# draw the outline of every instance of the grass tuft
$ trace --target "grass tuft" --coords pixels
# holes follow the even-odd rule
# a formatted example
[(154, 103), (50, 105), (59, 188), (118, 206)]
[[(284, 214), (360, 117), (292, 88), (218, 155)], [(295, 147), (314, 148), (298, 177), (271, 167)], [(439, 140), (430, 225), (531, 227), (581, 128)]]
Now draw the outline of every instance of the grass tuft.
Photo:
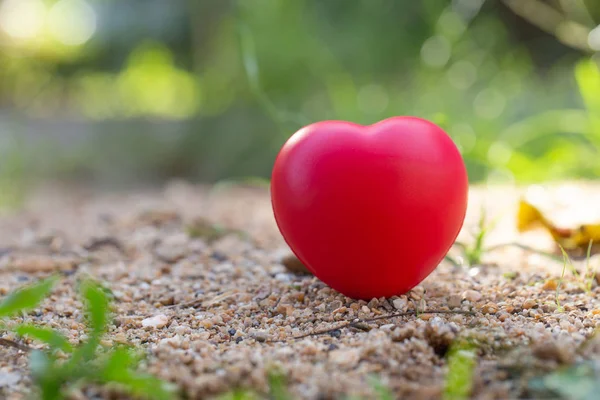
[[(135, 349), (124, 346), (110, 349), (103, 348), (100, 344), (103, 337), (107, 332), (111, 323), (110, 296), (106, 289), (91, 279), (86, 279), (79, 286), (79, 294), (85, 307), (84, 312), (87, 323), (87, 340), (74, 347), (65, 336), (54, 329), (27, 324), (20, 324), (13, 328), (16, 334), (42, 343), (46, 346), (46, 350), (31, 350), (29, 362), (32, 377), (37, 387), (38, 397), (42, 400), (65, 400), (72, 389), (89, 385), (106, 385), (137, 398), (151, 400), (171, 400), (179, 397), (174, 386), (140, 370), (139, 366), (143, 358)], [(0, 317), (10, 317), (33, 309), (40, 304), (51, 291), (57, 281), (56, 276), (16, 291), (0, 301)], [(58, 353), (65, 354), (59, 357)]]
[(0, 318), (15, 316), (20, 313), (30, 311), (39, 305), (50, 293), (58, 280), (58, 277), (53, 276), (35, 284), (24, 287), (5, 297), (0, 303)]

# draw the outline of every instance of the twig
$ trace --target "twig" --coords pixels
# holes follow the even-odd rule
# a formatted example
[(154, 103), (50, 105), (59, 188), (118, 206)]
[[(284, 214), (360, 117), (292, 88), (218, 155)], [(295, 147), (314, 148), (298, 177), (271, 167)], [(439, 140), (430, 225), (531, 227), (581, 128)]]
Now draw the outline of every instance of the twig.
[(194, 308), (202, 304), (204, 300), (200, 299), (196, 299), (191, 301), (183, 303), (179, 303), (171, 305), (166, 306), (164, 307), (165, 309), (178, 308), (187, 308), (191, 307)]
[(196, 299), (188, 302), (175, 304), (163, 307), (167, 309), (174, 308), (187, 308), (191, 307), (195, 308), (199, 306), (206, 307), (216, 304), (222, 301), (239, 294), (245, 294), (235, 291), (230, 291), (223, 293), (210, 300)]
[[(326, 334), (344, 328), (358, 327), (359, 325), (380, 320), (408, 316), (428, 314), (458, 314), (475, 315), (475, 313), (471, 311), (455, 310), (432, 310), (424, 312), (410, 311), (397, 313), (379, 316), (371, 318), (352, 321), (347, 320), (334, 327), (311, 332), (290, 338), (294, 340), (300, 339), (312, 336), (316, 336)], [(278, 340), (266, 341), (270, 343), (283, 342), (289, 339), (284, 339)]]
[(104, 237), (98, 238), (93, 240), (89, 243), (83, 246), (85, 250), (92, 252), (96, 251), (103, 247), (112, 247), (119, 251), (120, 253), (124, 254), (125, 252), (124, 246), (122, 244), (119, 240), (113, 237)]
[(533, 248), (529, 246), (518, 243), (507, 243), (499, 244), (492, 246), (488, 247), (485, 251), (489, 252), (497, 250), (506, 247), (514, 247), (519, 248), (522, 250), (543, 256), (558, 262), (562, 262), (562, 258), (553, 254), (540, 250)]
[(32, 350), (30, 347), (8, 339), (0, 338), (0, 346), (11, 347), (26, 352), (28, 352)]

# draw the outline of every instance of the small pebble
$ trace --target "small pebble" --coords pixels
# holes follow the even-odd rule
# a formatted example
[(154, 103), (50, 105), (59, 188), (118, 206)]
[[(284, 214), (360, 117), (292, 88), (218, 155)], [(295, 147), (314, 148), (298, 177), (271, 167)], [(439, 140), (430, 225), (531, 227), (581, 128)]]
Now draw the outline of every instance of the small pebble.
[(1, 370), (0, 371), (0, 389), (3, 387), (8, 387), (17, 384), (22, 378), (23, 377), (19, 374), (11, 372), (5, 372)]
[(536, 301), (531, 299), (528, 299), (523, 302), (522, 307), (524, 309), (529, 309), (533, 308), (537, 306), (537, 302)]
[(329, 357), (330, 361), (335, 364), (342, 367), (352, 367), (356, 365), (360, 359), (360, 353), (358, 349), (338, 349), (330, 352)]
[(570, 363), (574, 358), (574, 354), (568, 346), (559, 345), (556, 341), (547, 339), (533, 345), (533, 354), (537, 357), (543, 360), (555, 360), (561, 363)]
[(556, 290), (558, 285), (556, 281), (557, 280), (551, 279), (547, 280), (546, 281), (542, 287), (543, 290), (548, 291), (552, 291)]
[(218, 262), (224, 262), (228, 260), (228, 256), (222, 252), (220, 251), (214, 251), (211, 255), (212, 258)]
[(415, 331), (414, 327), (409, 325), (410, 326), (400, 327), (397, 328), (392, 332), (391, 337), (392, 341), (397, 342), (401, 342), (405, 340), (414, 336), (415, 335)]
[(407, 300), (404, 298), (398, 298), (393, 300), (392, 304), (394, 308), (402, 312), (406, 311), (407, 307)]
[(461, 306), (462, 300), (461, 296), (457, 295), (451, 295), (448, 300), (448, 306), (452, 309), (458, 308)]
[(376, 308), (378, 308), (380, 304), (378, 299), (376, 298), (374, 298), (370, 300), (367, 306), (371, 309)]
[(155, 328), (159, 329), (164, 327), (168, 324), (170, 319), (166, 315), (162, 314), (161, 314), (142, 320), (142, 326), (144, 327)]
[(281, 262), (288, 271), (294, 274), (301, 275), (311, 275), (312, 273), (295, 255), (290, 254), (283, 258)]
[(482, 313), (487, 314), (495, 314), (498, 310), (498, 308), (496, 304), (492, 303), (487, 303), (481, 308)]
[(466, 290), (463, 294), (463, 298), (471, 302), (476, 302), (482, 299), (482, 295), (480, 292), (473, 290)]
[(260, 342), (265, 342), (268, 338), (268, 334), (266, 331), (262, 330), (260, 330), (252, 329), (251, 331), (250, 329), (249, 335), (257, 341)]
[(335, 330), (330, 332), (329, 335), (332, 337), (337, 338), (341, 337), (341, 330), (337, 329)]

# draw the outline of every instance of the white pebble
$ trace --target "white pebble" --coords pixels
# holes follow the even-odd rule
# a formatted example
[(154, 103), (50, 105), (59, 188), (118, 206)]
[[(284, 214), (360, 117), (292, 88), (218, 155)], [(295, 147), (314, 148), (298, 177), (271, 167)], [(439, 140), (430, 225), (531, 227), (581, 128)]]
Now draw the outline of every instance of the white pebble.
[(169, 322), (169, 317), (163, 314), (160, 314), (146, 319), (145, 318), (142, 322), (142, 326), (144, 327), (159, 328), (159, 329), (165, 327)]
[(289, 274), (285, 273), (278, 273), (275, 275), (275, 279), (282, 282), (289, 282), (291, 279)]
[(178, 335), (175, 336), (170, 338), (165, 338), (159, 341), (159, 346), (169, 346), (173, 348), (177, 348), (180, 347), (181, 343), (181, 337)]
[(19, 374), (11, 372), (7, 372), (2, 370), (0, 370), (0, 388), (5, 387), (7, 387), (15, 385), (20, 381), (22, 377)]
[(339, 349), (341, 350), (335, 350), (330, 353), (330, 360), (331, 362), (340, 366), (351, 367), (356, 365), (360, 359), (360, 354), (358, 349), (351, 349), (345, 350)]
[(473, 290), (466, 290), (463, 294), (463, 298), (471, 302), (476, 302), (482, 299), (482, 296), (480, 292)]
[(402, 298), (396, 298), (398, 299), (394, 299), (392, 303), (395, 309), (402, 311), (405, 311), (407, 307), (407, 300)]
[(390, 331), (396, 327), (396, 324), (385, 324), (387, 325), (383, 325), (378, 329), (385, 331)]

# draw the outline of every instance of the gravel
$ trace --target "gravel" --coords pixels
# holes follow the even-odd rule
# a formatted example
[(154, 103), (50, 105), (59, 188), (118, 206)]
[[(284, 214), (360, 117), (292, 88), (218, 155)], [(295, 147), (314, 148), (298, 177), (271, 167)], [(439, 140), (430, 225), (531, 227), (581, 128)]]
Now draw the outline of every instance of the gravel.
[[(85, 328), (74, 284), (83, 273), (92, 275), (109, 285), (115, 297), (115, 319), (105, 343), (126, 343), (146, 349), (150, 356), (148, 370), (181, 386), (189, 398), (210, 398), (236, 388), (251, 388), (264, 394), (268, 389), (268, 373), (276, 368), (284, 372), (294, 397), (310, 399), (341, 398), (350, 394), (373, 399), (374, 393), (368, 377), (374, 374), (400, 398), (437, 398), (442, 394), (447, 367), (445, 355), (453, 342), (464, 337), (477, 344), (479, 351), (473, 391), (478, 399), (525, 397), (524, 383), (530, 377), (576, 361), (600, 355), (600, 342), (592, 336), (600, 322), (600, 288), (594, 280), (589, 293), (569, 272), (558, 285), (563, 265), (536, 254), (509, 247), (484, 254), (484, 264), (462, 269), (444, 262), (420, 285), (407, 294), (364, 302), (347, 298), (324, 285), (293, 260), (274, 223), (266, 190), (249, 187), (229, 187), (216, 190), (174, 181), (162, 189), (113, 193), (54, 185), (40, 189), (22, 211), (3, 216), (0, 231), (0, 295), (57, 270), (66, 275), (49, 300), (23, 320), (56, 327), (75, 344)], [(542, 232), (517, 236), (513, 220), (519, 189), (502, 187), (472, 189), (466, 225), (458, 240), (470, 241), (469, 230), (476, 225), (481, 204), (486, 204), (490, 215), (504, 215), (489, 236), (489, 245), (516, 241), (545, 251), (552, 250), (552, 242)], [(0, 398), (17, 399), (26, 397), (31, 388), (26, 355), (17, 349), (0, 346)], [(575, 197), (597, 204), (600, 187), (584, 183), (577, 187), (587, 195)], [(415, 311), (419, 314), (361, 322), (341, 328), (345, 321), (381, 317), (391, 313)], [(207, 224), (219, 223), (219, 234), (205, 234)], [(326, 334), (294, 338), (321, 330), (331, 330)], [(9, 332), (3, 338), (16, 339)], [(599, 265), (595, 255), (591, 265)], [(426, 313), (441, 310), (447, 314)]]

